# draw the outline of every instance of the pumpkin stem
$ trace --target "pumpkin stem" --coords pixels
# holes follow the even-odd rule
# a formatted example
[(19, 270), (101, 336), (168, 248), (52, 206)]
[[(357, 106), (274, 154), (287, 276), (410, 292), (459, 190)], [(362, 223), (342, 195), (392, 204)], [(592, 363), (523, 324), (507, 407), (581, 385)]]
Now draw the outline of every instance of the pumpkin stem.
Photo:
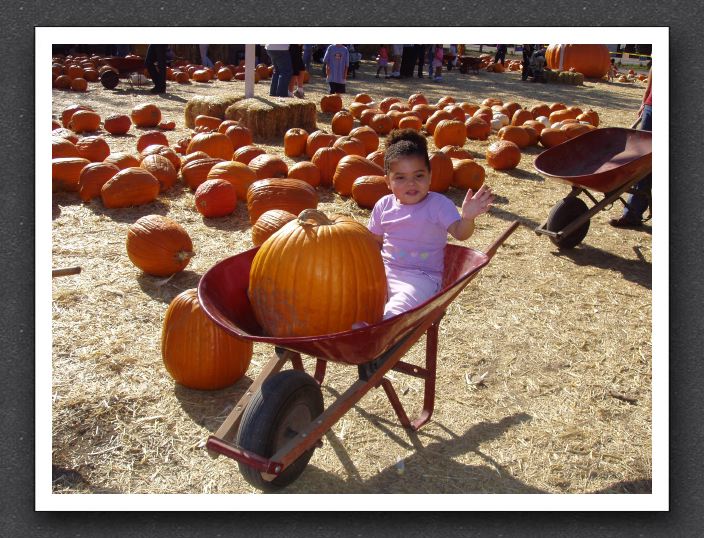
[(183, 261), (191, 258), (196, 254), (192, 251), (179, 251), (176, 256), (179, 261)]
[(299, 214), (297, 218), (299, 225), (303, 226), (322, 225), (330, 225), (334, 223), (321, 211), (316, 209), (305, 209)]

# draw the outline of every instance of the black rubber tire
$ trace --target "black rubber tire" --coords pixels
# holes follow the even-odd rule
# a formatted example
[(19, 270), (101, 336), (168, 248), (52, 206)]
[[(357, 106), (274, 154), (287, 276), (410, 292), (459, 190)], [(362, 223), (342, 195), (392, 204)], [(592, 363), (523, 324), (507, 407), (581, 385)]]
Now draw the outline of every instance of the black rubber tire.
[[(550, 231), (557, 232), (561, 230), (580, 216), (588, 211), (588, 207), (584, 201), (576, 197), (567, 197), (554, 205), (549, 214), (546, 225), (546, 229)], [(591, 220), (587, 220), (586, 222), (569, 235), (559, 238), (550, 236), (550, 240), (561, 249), (569, 249), (575, 247), (584, 239), (588, 232)]]
[[(295, 428), (305, 427), (323, 412), (323, 397), (319, 386), (315, 380), (305, 372), (291, 369), (279, 372), (268, 379), (254, 395), (245, 409), (238, 431), (236, 442), (238, 446), (267, 458), (271, 456), (290, 438), (298, 433)], [(249, 484), (264, 491), (273, 491), (283, 488), (297, 479), (304, 470), (313, 454), (314, 447), (302, 455), (272, 481), (265, 480), (259, 471), (238, 461), (239, 470)]]
[(107, 89), (113, 89), (117, 86), (119, 82), (119, 78), (118, 74), (111, 70), (106, 70), (100, 77), (100, 81), (103, 86)]

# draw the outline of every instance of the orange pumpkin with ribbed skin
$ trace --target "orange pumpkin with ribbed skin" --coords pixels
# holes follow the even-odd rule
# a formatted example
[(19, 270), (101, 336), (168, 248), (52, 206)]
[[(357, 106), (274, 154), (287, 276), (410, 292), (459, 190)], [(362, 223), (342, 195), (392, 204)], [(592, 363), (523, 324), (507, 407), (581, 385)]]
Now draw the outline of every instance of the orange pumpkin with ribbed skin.
[(352, 185), (352, 197), (361, 208), (372, 209), (378, 200), (391, 193), (384, 176), (380, 175), (368, 175), (357, 178)]
[(453, 187), (461, 189), (470, 189), (476, 192), (484, 183), (486, 174), (485, 169), (479, 164), (472, 160), (466, 159), (452, 159), (453, 171), (453, 175), (451, 183)]
[(539, 140), (539, 131), (533, 127), (525, 124), (520, 127), (525, 130), (528, 135), (529, 139), (528, 146), (533, 146), (538, 144)]
[(148, 171), (139, 167), (130, 167), (120, 171), (104, 184), (101, 190), (101, 196), (103, 204), (106, 208), (121, 208), (141, 205), (153, 202), (158, 196), (160, 189), (160, 182)]
[(79, 184), (80, 174), (83, 168), (91, 162), (87, 159), (76, 157), (64, 157), (52, 159), (52, 181), (58, 184), (59, 189), (71, 192), (77, 192), (79, 189)]
[(438, 110), (429, 117), (425, 123), (425, 129), (430, 135), (434, 135), (435, 129), (440, 122), (444, 120), (452, 120), (452, 116), (447, 111), (443, 110)]
[(194, 121), (194, 127), (206, 127), (212, 131), (218, 131), (221, 124), (223, 120), (219, 118), (211, 116), (205, 115), (197, 115)]
[(365, 146), (365, 150), (370, 153), (378, 149), (379, 145), (379, 136), (371, 127), (365, 126), (361, 126), (350, 131), (349, 135), (361, 141)]
[(483, 107), (478, 108), (471, 117), (476, 118), (480, 118), (489, 124), (493, 117), (493, 112), (491, 108)]
[(470, 151), (460, 146), (454, 145), (446, 145), (439, 150), (444, 153), (453, 159), (468, 159), (473, 160), (473, 157)]
[(355, 155), (350, 155), (342, 158), (337, 165), (333, 178), (333, 187), (340, 195), (347, 196), (351, 195), (352, 185), (357, 178), (368, 175), (384, 175), (384, 169), (366, 158)]
[(143, 128), (149, 128), (156, 127), (161, 120), (161, 112), (158, 106), (152, 103), (146, 103), (134, 107), (131, 112), (131, 119), (135, 126)]
[(595, 128), (591, 124), (587, 125), (578, 123), (564, 125), (561, 129), (565, 133), (568, 139), (573, 138), (591, 130)]
[(217, 76), (218, 80), (223, 81), (228, 81), (232, 80), (233, 76), (232, 72), (229, 68), (225, 67), (221, 67), (217, 72)]
[(337, 139), (333, 144), (332, 148), (338, 148), (344, 151), (348, 155), (353, 155), (366, 156), (367, 152), (364, 143), (356, 138), (349, 136), (343, 136)]
[(520, 109), (515, 111), (511, 117), (511, 125), (515, 126), (519, 126), (523, 125), (526, 121), (530, 121), (534, 119), (533, 114), (527, 110)]
[(449, 119), (438, 122), (434, 129), (433, 134), (434, 143), (437, 148), (441, 148), (449, 145), (462, 147), (465, 144), (467, 137), (465, 126), (463, 122), (453, 119)]
[(88, 81), (84, 78), (79, 77), (71, 80), (70, 86), (73, 91), (78, 91), (83, 92), (87, 91), (88, 87)]
[(287, 157), (297, 157), (304, 154), (306, 151), (306, 146), (309, 134), (306, 130), (299, 128), (291, 128), (284, 134), (284, 152)]
[(138, 167), (141, 161), (138, 157), (130, 153), (122, 152), (114, 152), (109, 155), (105, 158), (103, 162), (109, 163), (115, 165), (121, 170), (132, 167)]
[(69, 65), (67, 70), (67, 74), (72, 80), (78, 78), (82, 77), (84, 72), (83, 68), (78, 65), (74, 64), (70, 65)]
[(248, 166), (255, 172), (257, 179), (276, 178), (285, 178), (288, 173), (288, 167), (285, 161), (281, 158), (275, 155), (263, 154), (255, 157), (249, 162)]
[(247, 206), (251, 224), (254, 224), (263, 213), (272, 209), (281, 209), (296, 214), (308, 208), (316, 208), (318, 203), (318, 194), (312, 186), (303, 180), (274, 178), (255, 181), (249, 188), (247, 192)]
[(451, 115), (452, 119), (459, 121), (464, 122), (466, 118), (466, 114), (462, 108), (455, 104), (451, 104), (444, 107), (443, 109)]
[(405, 116), (400, 119), (398, 123), (398, 128), (403, 129), (407, 129), (409, 128), (419, 132), (422, 128), (422, 123), (419, 117), (415, 116)]
[(266, 153), (264, 149), (255, 145), (248, 145), (239, 148), (235, 151), (231, 160), (239, 162), (243, 164), (248, 165), (250, 161), (254, 158), (258, 156)]
[(370, 122), (371, 122), (372, 118), (378, 114), (383, 114), (381, 110), (377, 108), (368, 108), (361, 113), (359, 117), (359, 121), (362, 126), (369, 126)]
[(186, 267), (194, 254), (191, 240), (187, 232), (179, 223), (168, 217), (160, 215), (146, 215), (128, 227), (126, 247), (129, 258), (134, 265), (145, 273), (155, 276), (165, 277), (181, 271)]
[(217, 120), (220, 121), (220, 122), (218, 126), (215, 130), (223, 134), (226, 134), (227, 129), (232, 126), (235, 125), (241, 125), (241, 123), (235, 120)]
[(535, 119), (541, 116), (549, 117), (550, 113), (552, 112), (549, 105), (542, 103), (531, 107), (530, 111), (533, 117), (532, 119)]
[(193, 74), (191, 78), (195, 81), (205, 83), (209, 82), (212, 78), (212, 72), (208, 69), (197, 69)]
[(149, 131), (143, 134), (141, 134), (137, 140), (137, 151), (141, 153), (149, 146), (154, 145), (169, 146), (169, 141), (165, 134), (161, 131), (153, 130), (155, 131)]
[(132, 122), (129, 116), (122, 114), (115, 114), (107, 117), (104, 121), (104, 129), (110, 133), (117, 136), (126, 134), (129, 130), (132, 124)]
[(481, 107), (478, 105), (473, 103), (465, 102), (461, 102), (458, 106), (463, 110), (468, 117), (470, 117)]
[(198, 212), (206, 218), (217, 218), (230, 215), (236, 209), (237, 199), (235, 188), (229, 181), (222, 179), (208, 179), (199, 185), (195, 192), (195, 205)]
[(247, 165), (234, 161), (222, 161), (213, 165), (208, 172), (206, 178), (207, 180), (216, 179), (227, 180), (234, 188), (237, 199), (245, 200), (247, 190), (252, 183), (258, 179), (254, 170)]
[(338, 94), (329, 94), (331, 95), (326, 95), (321, 98), (320, 105), (321, 111), (324, 113), (333, 114), (342, 110), (342, 97)]
[(344, 136), (349, 134), (353, 127), (354, 122), (354, 118), (349, 112), (341, 110), (334, 115), (331, 121), (331, 128), (333, 133), (339, 135)]
[(200, 159), (209, 158), (205, 152), (201, 151), (197, 151), (184, 155), (181, 159), (181, 167), (182, 167), (190, 162)]
[(305, 153), (310, 159), (314, 155), (316, 151), (322, 147), (330, 147), (337, 139), (337, 135), (318, 130), (310, 134), (307, 138), (306, 143)]
[(551, 69), (570, 70), (571, 68), (581, 73), (586, 77), (601, 78), (608, 73), (610, 66), (610, 53), (608, 47), (602, 44), (550, 44), (545, 53), (546, 66)]
[(535, 120), (528, 120), (521, 126), (526, 127), (530, 127), (536, 131), (538, 136), (539, 136), (541, 131), (545, 128), (545, 126), (542, 122)]
[(209, 157), (206, 158), (196, 159), (183, 164), (181, 168), (181, 175), (184, 181), (192, 191), (195, 191), (199, 185), (207, 179), (208, 174), (214, 165), (224, 161), (221, 159)]
[(448, 105), (457, 103), (456, 102), (456, 101), (453, 97), (449, 96), (442, 96), (444, 97), (440, 98), (436, 104), (437, 107), (441, 109)]
[(296, 216), (288, 211), (275, 209), (264, 212), (258, 219), (251, 229), (252, 239), (254, 246), (259, 246), (287, 223), (296, 218)]
[(66, 75), (60, 75), (53, 80), (53, 87), (60, 89), (69, 89), (71, 84), (71, 79)]
[(97, 113), (87, 110), (77, 110), (71, 117), (69, 124), (70, 129), (77, 133), (90, 132), (97, 131), (100, 127), (101, 118)]
[(173, 299), (168, 308), (163, 323), (161, 343), (162, 360), (169, 375), (178, 383), (190, 389), (203, 390), (213, 390), (222, 389), (233, 384), (242, 378), (246, 372), (251, 360), (253, 349), (253, 344), (231, 335), (214, 323), (203, 311), (199, 303), (196, 289), (190, 289), (183, 292)]
[(342, 158), (348, 156), (343, 149), (332, 147), (325, 147), (317, 150), (310, 161), (319, 168), (321, 185), (328, 186), (332, 185), (333, 177), (335, 173), (337, 165)]
[[(329, 219), (319, 211), (305, 211), (263, 243), (252, 261), (248, 293), (256, 318), (267, 334), (275, 336), (307, 336), (327, 334), (349, 330), (354, 322), (376, 323), (382, 319), (386, 295), (386, 280), (379, 245), (364, 225), (349, 217), (337, 216)], [(292, 260), (283, 266), (273, 260)], [(325, 309), (320, 306), (321, 298), (325, 298)], [(354, 290), (354, 293), (340, 293), (340, 290)]]
[(562, 121), (568, 119), (575, 119), (580, 114), (568, 109), (562, 109), (551, 113), (549, 117), (549, 121), (551, 125)]
[(253, 135), (251, 131), (248, 127), (241, 125), (235, 125), (228, 127), (225, 133), (232, 143), (233, 151), (245, 146), (251, 145), (253, 142)]
[(567, 137), (565, 132), (559, 129), (548, 128), (544, 128), (541, 132), (539, 137), (541, 145), (546, 148), (550, 148), (562, 143), (566, 141)]
[(110, 179), (120, 171), (115, 165), (101, 162), (87, 164), (81, 171), (79, 178), (79, 196), (83, 202), (88, 202), (95, 198), (100, 197), (102, 186)]
[(64, 138), (56, 136), (52, 136), (52, 158), (73, 157), (80, 157), (76, 145), (70, 141)]
[(590, 109), (576, 117), (577, 120), (582, 121), (586, 121), (595, 127), (599, 127), (599, 117), (597, 112), (591, 109)]
[(394, 127), (394, 124), (392, 118), (386, 114), (376, 114), (371, 117), (369, 122), (369, 126), (379, 135), (383, 136), (391, 132)]
[(396, 103), (391, 104), (389, 108), (389, 112), (394, 111), (404, 112), (412, 110), (410, 106), (404, 103), (400, 102), (396, 102)]
[(384, 168), (385, 150), (376, 150), (366, 155), (366, 158), (379, 166), (383, 169)]
[(499, 140), (507, 140), (515, 143), (519, 148), (523, 148), (529, 145), (531, 140), (529, 133), (521, 126), (515, 126), (509, 125), (501, 128), (497, 133)]
[(366, 110), (371, 108), (369, 104), (365, 103), (357, 102), (352, 102), (349, 107), (349, 112), (354, 118), (359, 119), (362, 113)]
[(400, 99), (395, 97), (387, 97), (382, 100), (379, 104), (379, 108), (383, 113), (387, 113), (389, 110), (392, 104), (399, 103), (400, 103)]
[(177, 181), (177, 172), (170, 160), (164, 156), (156, 154), (152, 154), (145, 157), (140, 164), (140, 167), (148, 171), (159, 181), (160, 187), (160, 192), (164, 192), (171, 188)]
[(499, 106), (503, 105), (503, 101), (501, 99), (495, 98), (487, 98), (480, 104), (484, 107), (489, 107), (489, 108), (495, 105), (499, 105)]
[(289, 168), (288, 175), (287, 177), (291, 179), (298, 179), (304, 181), (313, 187), (317, 187), (321, 182), (321, 175), (319, 167), (310, 161), (302, 161)]
[(213, 132), (199, 133), (194, 136), (188, 145), (186, 152), (191, 153), (195, 151), (203, 151), (211, 157), (225, 160), (229, 160), (233, 154), (234, 150), (232, 143), (229, 137), (221, 133)]
[[(559, 102), (555, 102), (549, 105), (549, 109), (550, 113), (560, 110), (568, 109), (567, 108), (567, 106), (563, 103)], [(547, 117), (550, 114), (546, 114)]]
[(75, 104), (71, 104), (62, 111), (61, 118), (61, 123), (64, 128), (69, 128), (70, 124), (71, 117), (79, 110), (85, 110), (95, 112), (92, 108), (85, 105)]
[(175, 81), (180, 84), (189, 84), (190, 82), (190, 78), (187, 72), (183, 71), (179, 71), (175, 73), (174, 78)]
[(372, 102), (373, 99), (368, 94), (364, 93), (360, 93), (355, 96), (353, 101), (355, 102), (364, 103), (368, 103)]
[(92, 162), (102, 162), (110, 153), (110, 147), (103, 137), (99, 136), (92, 136), (80, 139), (75, 146), (78, 152), (78, 156), (87, 159)]
[(428, 119), (436, 110), (436, 108), (431, 106), (431, 105), (420, 103), (412, 106), (412, 111), (417, 114), (421, 121), (421, 122), (425, 123)]
[(181, 164), (181, 160), (177, 153), (171, 147), (163, 145), (157, 144), (152, 145), (148, 146), (141, 152), (143, 157), (151, 155), (160, 155), (167, 158), (171, 163), (174, 168), (177, 172), (180, 168)]
[(480, 117), (471, 117), (465, 123), (467, 138), (471, 140), (486, 140), (491, 132), (491, 128), (490, 124)]
[(420, 93), (416, 93), (409, 96), (408, 101), (408, 105), (412, 108), (419, 104), (427, 105), (428, 101), (424, 94)]
[[(502, 106), (508, 111), (507, 117), (512, 118), (514, 114), (518, 111), (522, 109), (521, 105), (519, 103), (515, 102), (510, 102), (506, 103)], [(532, 120), (532, 115), (531, 118), (527, 118)]]
[(509, 170), (514, 168), (519, 164), (521, 157), (521, 151), (516, 143), (506, 140), (501, 140), (491, 144), (486, 151), (486, 159), (489, 166), (496, 170)]
[(431, 174), (430, 191), (439, 192), (443, 192), (447, 191), (451, 184), (453, 175), (452, 160), (448, 155), (440, 151), (436, 151), (430, 156)]

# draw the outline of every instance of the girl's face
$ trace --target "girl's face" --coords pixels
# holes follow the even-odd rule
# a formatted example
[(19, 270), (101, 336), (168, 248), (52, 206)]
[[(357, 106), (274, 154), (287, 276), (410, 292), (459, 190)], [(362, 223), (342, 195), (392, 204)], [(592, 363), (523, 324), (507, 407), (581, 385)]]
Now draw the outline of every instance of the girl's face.
[(409, 205), (421, 202), (428, 194), (430, 183), (430, 172), (423, 158), (419, 156), (414, 155), (412, 156), (406, 156), (396, 159), (390, 163), (390, 168), (389, 172), (385, 177), (387, 184), (399, 203)]

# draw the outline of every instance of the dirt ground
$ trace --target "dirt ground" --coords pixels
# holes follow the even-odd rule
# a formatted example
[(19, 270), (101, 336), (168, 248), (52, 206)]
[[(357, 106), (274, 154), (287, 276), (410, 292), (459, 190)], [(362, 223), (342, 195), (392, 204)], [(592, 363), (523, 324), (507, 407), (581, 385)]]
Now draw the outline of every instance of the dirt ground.
[[(532, 165), (541, 148), (527, 148), (517, 169), (498, 173), (487, 166), (484, 155), (495, 134), (487, 142), (469, 141), (466, 146), (487, 170), (487, 182), (498, 196), (490, 214), (478, 219), (476, 234), (464, 244), (482, 250), (514, 219), (522, 224), (486, 268), (450, 306), (440, 328), (435, 412), (429, 424), (414, 434), (401, 427), (382, 389), (372, 390), (326, 434), (301, 477), (281, 493), (645, 493), (651, 490), (651, 313), (651, 230), (615, 230), (607, 221), (621, 212), (620, 203), (593, 218), (586, 240), (573, 250), (561, 252), (546, 238), (533, 232), (570, 187), (541, 177)], [(195, 287), (203, 273), (219, 260), (252, 247), (246, 208), (241, 202), (232, 217), (205, 220), (195, 211), (192, 193), (180, 183), (154, 203), (130, 209), (106, 210), (99, 200), (84, 205), (74, 193), (54, 194), (51, 231), (53, 267), (82, 266), (82, 274), (52, 280), (52, 460), (54, 493), (254, 493), (231, 459), (211, 459), (203, 446), (208, 435), (216, 430), (274, 350), (257, 343), (247, 377), (227, 389), (209, 392), (187, 389), (174, 383), (163, 366), (160, 350), (162, 320), (169, 302), (183, 290)], [(445, 95), (473, 103), (492, 96), (527, 106), (558, 101), (598, 111), (602, 126), (629, 127), (635, 119), (645, 85), (588, 81), (582, 87), (522, 82), (518, 73), (445, 74), (440, 84), (425, 79), (377, 80), (373, 63), (366, 62), (348, 83), (344, 102), (347, 107), (356, 93), (366, 92), (376, 99), (422, 92), (433, 102)], [(123, 81), (113, 92), (91, 83), (87, 93), (52, 91), (52, 112), (56, 118), (72, 102), (90, 105), (104, 118), (114, 112), (128, 113), (137, 104), (155, 101), (177, 129), (166, 134), (171, 144), (187, 134), (183, 111), (188, 100), (199, 95), (244, 92), (242, 81), (169, 86), (167, 94), (156, 97)], [(128, 259), (125, 248), (126, 228), (142, 215), (165, 214), (180, 222), (191, 235), (196, 253), (187, 269), (167, 280), (144, 275)], [(356, 380), (356, 368), (330, 362), (322, 393), (327, 407)], [(417, 414), (422, 402), (422, 382), (394, 372), (393, 381), (409, 414)], [(320, 189), (321, 210), (350, 213), (365, 224), (370, 212), (327, 189)], [(118, 138), (102, 132), (113, 151), (134, 151), (138, 129)], [(317, 104), (327, 89), (317, 64), (305, 96)], [(421, 339), (404, 360), (422, 365), (425, 339)], [(282, 140), (257, 141), (269, 152), (283, 156)], [(459, 205), (465, 193), (453, 188), (445, 194)], [(317, 126), (329, 130), (331, 116), (320, 113)], [(257, 84), (256, 95), (268, 95), (268, 82)]]

